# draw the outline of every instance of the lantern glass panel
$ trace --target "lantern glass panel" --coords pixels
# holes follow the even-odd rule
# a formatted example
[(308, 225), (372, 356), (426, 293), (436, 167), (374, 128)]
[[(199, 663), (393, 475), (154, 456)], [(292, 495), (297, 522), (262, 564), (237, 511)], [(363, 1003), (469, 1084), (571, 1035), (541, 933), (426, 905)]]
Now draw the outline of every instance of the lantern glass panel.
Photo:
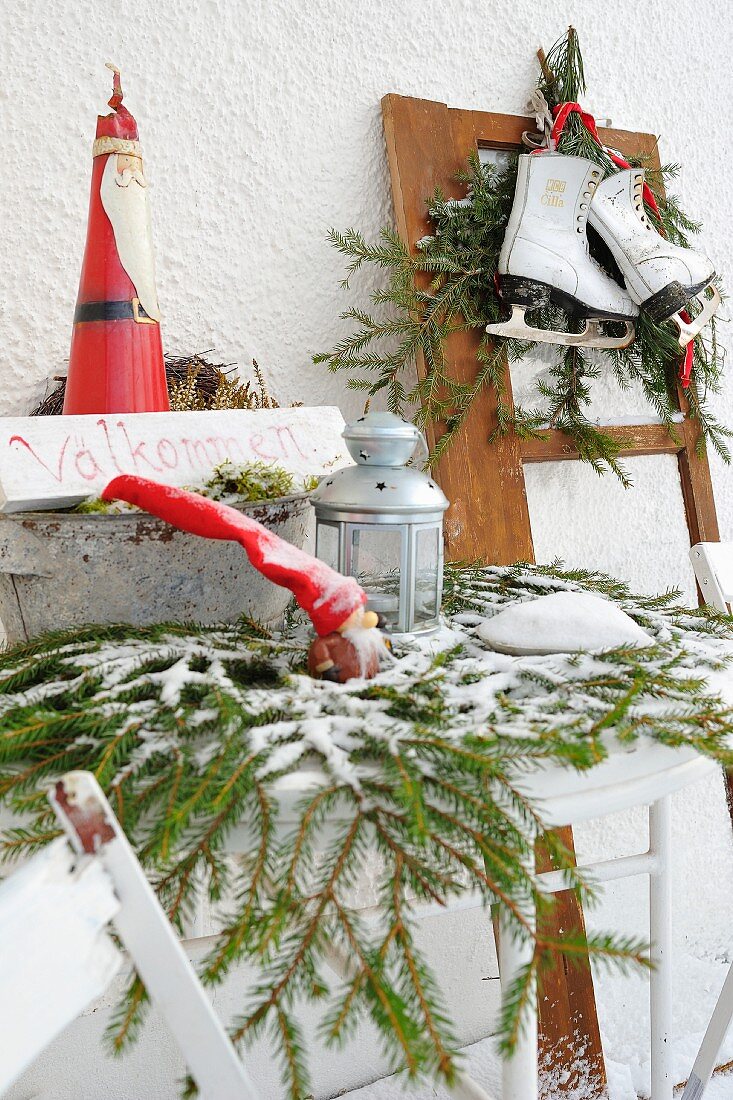
[(438, 526), (427, 528), (418, 528), (415, 532), (416, 543), (415, 564), (415, 589), (414, 620), (416, 625), (437, 619), (439, 607), (441, 531)]
[(319, 521), (316, 530), (316, 556), (332, 568), (338, 571), (340, 567), (339, 556), (339, 527), (335, 524), (330, 524)]
[(351, 536), (351, 562), (348, 572), (358, 580), (368, 595), (368, 608), (386, 617), (389, 626), (397, 625), (399, 614), (403, 548), (406, 531), (401, 525), (381, 526), (352, 527)]

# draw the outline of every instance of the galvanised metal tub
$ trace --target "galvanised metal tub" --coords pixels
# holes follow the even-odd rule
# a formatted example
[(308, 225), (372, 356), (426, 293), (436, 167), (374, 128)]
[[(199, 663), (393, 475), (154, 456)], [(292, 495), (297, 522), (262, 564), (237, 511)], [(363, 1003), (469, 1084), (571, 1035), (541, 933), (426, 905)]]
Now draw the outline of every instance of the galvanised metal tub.
[[(291, 598), (290, 591), (272, 584), (252, 568), (240, 544), (202, 538), (179, 531), (157, 518), (139, 511), (115, 515), (34, 512), (0, 515), (0, 639), (4, 630), (9, 644), (28, 640), (42, 633), (89, 623), (122, 622), (141, 625), (164, 621), (230, 622), (245, 614), (265, 624), (278, 622)], [(239, 510), (251, 516), (299, 548), (303, 547), (311, 514), (307, 492), (274, 500), (237, 505)]]

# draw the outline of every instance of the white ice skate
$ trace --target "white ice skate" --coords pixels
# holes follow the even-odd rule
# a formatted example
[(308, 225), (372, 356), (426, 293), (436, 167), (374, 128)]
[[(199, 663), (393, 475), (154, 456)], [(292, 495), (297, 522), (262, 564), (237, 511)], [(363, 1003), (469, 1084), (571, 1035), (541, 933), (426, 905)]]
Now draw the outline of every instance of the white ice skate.
[[(635, 335), (633, 320), (638, 314), (638, 307), (624, 288), (607, 275), (589, 255), (586, 228), (590, 205), (603, 173), (587, 159), (553, 153), (520, 155), (514, 202), (499, 260), (500, 294), (513, 311), (508, 321), (488, 325), (486, 332), (516, 339), (585, 347), (614, 348), (629, 346)], [(572, 333), (541, 329), (526, 324), (525, 312), (552, 303), (587, 322), (582, 332)], [(601, 322), (624, 322), (626, 331), (620, 336), (610, 336), (602, 331)]]
[[(609, 177), (598, 185), (590, 208), (589, 223), (598, 233), (610, 250), (623, 275), (628, 291), (636, 303), (656, 321), (673, 320), (679, 328), (679, 343), (685, 347), (710, 320), (720, 305), (720, 295), (713, 282), (715, 271), (709, 259), (698, 251), (673, 244), (659, 234), (646, 215), (643, 200), (644, 172), (640, 169), (627, 169)], [(703, 309), (689, 322), (680, 317), (680, 311), (697, 298)]]

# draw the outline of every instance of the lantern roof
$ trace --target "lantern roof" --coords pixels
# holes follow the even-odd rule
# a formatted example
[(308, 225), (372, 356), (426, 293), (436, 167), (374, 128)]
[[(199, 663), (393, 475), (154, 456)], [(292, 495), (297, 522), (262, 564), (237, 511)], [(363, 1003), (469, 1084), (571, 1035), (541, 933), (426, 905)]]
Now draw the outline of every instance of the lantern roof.
[(324, 477), (310, 497), (319, 517), (327, 519), (331, 513), (333, 518), (351, 518), (356, 522), (359, 514), (374, 516), (381, 514), (408, 520), (413, 513), (425, 520), (431, 515), (438, 519), (448, 506), (448, 500), (432, 478), (419, 470), (401, 465), (393, 466), (362, 463), (344, 468)]

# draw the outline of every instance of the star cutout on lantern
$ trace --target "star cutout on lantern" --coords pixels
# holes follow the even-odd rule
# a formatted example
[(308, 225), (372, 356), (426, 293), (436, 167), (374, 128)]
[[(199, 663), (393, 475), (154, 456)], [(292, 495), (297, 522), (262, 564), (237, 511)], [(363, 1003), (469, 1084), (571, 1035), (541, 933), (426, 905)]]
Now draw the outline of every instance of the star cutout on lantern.
[(370, 454), (364, 450), (360, 450), (359, 456), (361, 459), (366, 461), (370, 458)]
[(385, 490), (386, 488), (386, 483), (382, 482), (380, 482), (376, 484), (376, 488), (381, 491)]

